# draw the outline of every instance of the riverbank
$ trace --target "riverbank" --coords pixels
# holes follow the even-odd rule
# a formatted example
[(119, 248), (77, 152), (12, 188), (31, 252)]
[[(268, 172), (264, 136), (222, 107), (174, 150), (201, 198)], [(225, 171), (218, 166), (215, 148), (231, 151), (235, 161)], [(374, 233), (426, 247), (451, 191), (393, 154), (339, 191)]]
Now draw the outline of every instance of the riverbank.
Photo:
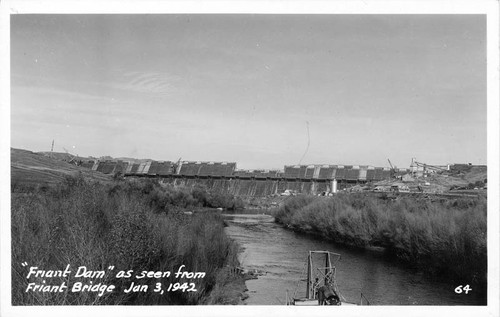
[[(186, 214), (185, 211), (193, 208), (234, 206), (233, 197), (225, 197), (205, 191), (201, 188), (188, 189), (165, 186), (150, 180), (118, 180), (105, 184), (79, 177), (67, 177), (59, 185), (46, 187), (22, 188), (22, 193), (13, 189), (11, 214), (12, 228), (12, 305), (158, 305), (211, 304), (210, 299), (216, 297), (217, 290), (225, 289), (228, 295), (218, 304), (239, 302), (244, 296), (244, 276), (227, 275), (227, 268), (238, 267), (238, 246), (224, 233), (224, 223), (219, 213), (213, 212)], [(26, 292), (29, 283), (52, 285), (73, 285), (78, 282), (111, 285), (115, 285), (115, 290), (99, 297), (96, 292)], [(26, 278), (29, 267), (24, 267), (23, 262), (43, 270), (63, 270), (69, 263), (74, 269), (83, 266), (96, 272), (107, 272), (104, 276), (93, 277), (59, 276), (47, 278), (33, 276)], [(187, 272), (198, 272), (197, 276), (174, 277), (174, 274), (159, 277), (153, 276), (138, 279), (142, 272), (176, 272), (182, 269)], [(161, 294), (153, 291), (158, 282), (164, 286), (178, 284), (188, 286), (196, 291), (187, 291), (187, 287)], [(145, 287), (147, 291), (125, 293), (132, 282)], [(124, 271), (124, 276), (118, 276), (120, 271)]]
[(246, 283), (247, 280), (253, 278), (251, 275), (243, 273), (239, 267), (228, 267), (224, 270), (221, 270), (220, 274), (218, 277), (216, 285), (214, 289), (211, 293), (206, 303), (209, 305), (245, 305), (244, 300), (248, 298)]
[(298, 196), (287, 199), (284, 205), (275, 212), (275, 218), (277, 222), (292, 230), (313, 235), (329, 241), (359, 248), (376, 247), (385, 249), (388, 254), (395, 257), (409, 266), (426, 272), (432, 275), (455, 280), (463, 284), (470, 284), (485, 290), (487, 277), (486, 218), (487, 212), (486, 199), (482, 197), (445, 199), (437, 201), (433, 201), (408, 197), (400, 197), (395, 200), (387, 200), (361, 194), (340, 194), (333, 197)]

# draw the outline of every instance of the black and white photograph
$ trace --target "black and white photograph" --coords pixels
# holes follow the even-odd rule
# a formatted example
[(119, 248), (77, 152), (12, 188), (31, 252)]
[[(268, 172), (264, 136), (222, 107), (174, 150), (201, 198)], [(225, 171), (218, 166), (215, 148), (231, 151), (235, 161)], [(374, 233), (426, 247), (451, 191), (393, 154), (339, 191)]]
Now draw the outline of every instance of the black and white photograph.
[(499, 314), (498, 291), (498, 182), (498, 1), (480, 1), (477, 7), (439, 6), (417, 11), (414, 6), (378, 7), (375, 0), (347, 12), (338, 7), (347, 2), (313, 4), (311, 9), (293, 3), (263, 2), (221, 9), (208, 2), (199, 7), (150, 3), (143, 9), (138, 2), (110, 3), (108, 9), (90, 1), (88, 7), (43, 9), (13, 1), (2, 6), (2, 64), (6, 70), (2, 80), (2, 160), (2, 315), (17, 315), (25, 312), (94, 313), (109, 315), (216, 315), (231, 312), (251, 316), (268, 312), (284, 314), (350, 315), (418, 314), (418, 310), (434, 315), (446, 313), (483, 316)]

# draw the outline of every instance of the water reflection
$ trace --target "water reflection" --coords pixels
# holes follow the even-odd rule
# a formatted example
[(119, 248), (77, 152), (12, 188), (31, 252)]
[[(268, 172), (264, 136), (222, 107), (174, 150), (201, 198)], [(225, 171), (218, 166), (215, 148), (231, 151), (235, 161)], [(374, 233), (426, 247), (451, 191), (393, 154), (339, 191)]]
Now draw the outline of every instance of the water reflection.
[(485, 305), (486, 299), (475, 294), (459, 295), (454, 292), (456, 285), (433, 280), (419, 273), (387, 260), (379, 251), (363, 250), (355, 250), (340, 246), (286, 230), (274, 222), (274, 218), (259, 211), (250, 211), (245, 210), (245, 214), (231, 213), (223, 214), (229, 225), (226, 229), (228, 234), (237, 241), (244, 250), (240, 255), (241, 264), (246, 268), (262, 271), (263, 275), (257, 279), (247, 281), (248, 294), (247, 305), (284, 305), (286, 291), (294, 292), (303, 269), (308, 250), (325, 250), (341, 254), (342, 258), (337, 265), (337, 279), (340, 290), (348, 301), (358, 302), (361, 292), (375, 305)]

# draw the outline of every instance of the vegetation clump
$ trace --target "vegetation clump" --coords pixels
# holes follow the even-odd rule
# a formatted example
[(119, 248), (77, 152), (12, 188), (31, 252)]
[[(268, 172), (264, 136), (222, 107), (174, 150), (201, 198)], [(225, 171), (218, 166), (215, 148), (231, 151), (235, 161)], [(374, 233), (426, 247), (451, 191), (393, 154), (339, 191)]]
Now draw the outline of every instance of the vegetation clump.
[[(220, 288), (221, 273), (229, 267), (237, 266), (237, 245), (224, 233), (224, 223), (220, 215), (214, 212), (203, 212), (187, 215), (183, 212), (187, 207), (208, 205), (200, 197), (209, 199), (210, 193), (165, 186), (150, 180), (117, 181), (111, 184), (91, 182), (80, 177), (70, 177), (57, 187), (24, 193), (12, 192), (12, 305), (146, 305), (210, 303), (212, 290)], [(85, 266), (90, 270), (105, 270), (114, 265), (113, 273), (99, 279), (74, 278), (74, 272), (68, 277), (45, 278), (47, 284), (58, 285), (64, 282), (69, 286), (76, 282), (113, 285), (119, 290), (99, 296), (91, 292), (41, 292), (25, 291), (29, 282), (43, 283), (42, 277), (26, 278), (29, 267), (33, 266), (47, 270), (63, 270), (69, 263), (74, 271), (80, 266)], [(188, 271), (206, 273), (202, 279), (177, 279), (172, 276), (159, 280), (146, 278), (139, 280), (133, 278), (142, 271), (167, 271), (176, 272), (183, 264)], [(152, 291), (158, 281), (166, 287), (170, 283), (195, 283), (197, 292), (167, 292), (161, 295)], [(124, 293), (132, 281), (150, 286), (148, 291)], [(115, 274), (120, 271), (133, 270), (132, 278), (119, 278)]]
[(276, 221), (294, 230), (315, 235), (335, 242), (358, 247), (382, 247), (390, 254), (413, 266), (433, 274), (455, 279), (461, 282), (468, 281), (485, 287), (487, 278), (487, 203), (485, 197), (471, 198), (458, 198), (433, 201), (411, 197), (400, 197), (396, 200), (384, 199), (362, 194), (340, 194), (331, 198), (304, 196), (290, 197), (281, 208), (275, 212)]

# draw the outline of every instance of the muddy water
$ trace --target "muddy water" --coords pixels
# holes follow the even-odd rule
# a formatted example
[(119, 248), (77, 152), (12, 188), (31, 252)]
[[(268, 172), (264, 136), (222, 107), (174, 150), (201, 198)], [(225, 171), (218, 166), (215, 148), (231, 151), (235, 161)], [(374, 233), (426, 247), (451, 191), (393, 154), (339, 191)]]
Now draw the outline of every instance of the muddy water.
[(271, 216), (255, 213), (245, 210), (245, 214), (224, 214), (226, 221), (229, 225), (226, 229), (228, 234), (240, 244), (244, 249), (240, 256), (240, 262), (245, 269), (257, 270), (263, 274), (256, 279), (246, 281), (249, 297), (245, 302), (249, 305), (281, 305), (285, 303), (286, 291), (293, 293), (302, 274), (308, 250), (325, 250), (341, 254), (342, 258), (337, 265), (337, 278), (339, 289), (344, 297), (351, 302), (359, 302), (361, 292), (365, 295), (372, 305), (484, 305), (486, 300), (484, 296), (480, 296), (472, 290), (468, 295), (455, 293), (454, 289), (459, 285), (443, 282), (438, 282), (387, 259), (379, 251), (361, 250), (354, 250), (286, 230), (276, 223)]

